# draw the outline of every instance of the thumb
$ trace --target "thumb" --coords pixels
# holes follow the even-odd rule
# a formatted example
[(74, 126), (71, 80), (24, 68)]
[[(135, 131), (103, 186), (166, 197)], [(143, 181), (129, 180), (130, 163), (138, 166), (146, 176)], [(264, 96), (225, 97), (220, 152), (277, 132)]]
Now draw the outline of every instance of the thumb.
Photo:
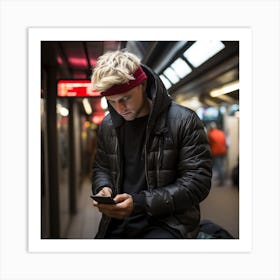
[(114, 200), (118, 203), (122, 202), (129, 198), (131, 196), (125, 193), (122, 194), (119, 194), (114, 197)]
[(112, 190), (110, 188), (106, 187), (105, 187), (97, 193), (97, 195), (106, 196), (111, 196), (112, 192)]

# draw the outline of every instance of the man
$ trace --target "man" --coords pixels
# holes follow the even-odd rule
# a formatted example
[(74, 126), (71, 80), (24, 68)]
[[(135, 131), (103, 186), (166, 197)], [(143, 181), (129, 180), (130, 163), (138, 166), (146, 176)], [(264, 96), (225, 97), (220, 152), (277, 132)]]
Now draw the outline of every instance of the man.
[(224, 184), (225, 175), (224, 166), (224, 159), (227, 152), (227, 148), (226, 137), (223, 131), (217, 128), (217, 126), (215, 122), (211, 122), (209, 125), (208, 132), (208, 137), (212, 155), (213, 163), (213, 169), (217, 174), (218, 181), (218, 185), (221, 186)]
[(93, 205), (103, 214), (96, 238), (196, 238), (199, 230), (200, 215), (199, 204), (209, 194), (211, 183), (211, 157), (206, 134), (200, 120), (194, 112), (177, 104), (172, 100), (160, 79), (153, 71), (146, 66), (140, 64), (140, 60), (133, 54), (123, 51), (108, 52), (99, 58), (92, 74), (92, 86), (107, 98), (110, 113), (105, 117), (99, 128), (97, 150), (93, 168), (93, 193), (102, 196), (112, 196), (117, 204), (105, 204), (94, 201)]

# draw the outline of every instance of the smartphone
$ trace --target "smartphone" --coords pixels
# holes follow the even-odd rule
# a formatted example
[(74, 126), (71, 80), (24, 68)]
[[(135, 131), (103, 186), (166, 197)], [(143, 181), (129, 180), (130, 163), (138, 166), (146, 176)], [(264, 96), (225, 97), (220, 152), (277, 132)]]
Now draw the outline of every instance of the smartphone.
[(116, 204), (116, 203), (112, 197), (110, 196), (102, 196), (94, 195), (90, 195), (91, 198), (97, 202), (103, 204)]

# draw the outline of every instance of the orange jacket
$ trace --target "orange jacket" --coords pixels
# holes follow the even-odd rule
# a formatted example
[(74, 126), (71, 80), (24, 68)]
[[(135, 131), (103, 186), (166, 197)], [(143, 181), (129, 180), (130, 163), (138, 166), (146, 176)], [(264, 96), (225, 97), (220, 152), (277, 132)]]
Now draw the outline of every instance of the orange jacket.
[(209, 143), (211, 148), (212, 155), (214, 156), (219, 155), (223, 155), (226, 153), (227, 149), (226, 142), (226, 138), (224, 132), (218, 129), (214, 128), (215, 129), (210, 130), (208, 134)]

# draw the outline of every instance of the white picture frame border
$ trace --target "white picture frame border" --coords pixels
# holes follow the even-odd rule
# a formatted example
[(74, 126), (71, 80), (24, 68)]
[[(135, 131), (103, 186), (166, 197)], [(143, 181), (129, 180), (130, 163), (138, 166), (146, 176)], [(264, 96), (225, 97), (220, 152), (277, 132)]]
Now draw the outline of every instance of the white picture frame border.
[[(23, 279), (34, 280), (76, 280), (109, 279), (132, 280), (154, 279), (161, 280), (206, 280), (239, 280), (276, 280), (280, 279), (279, 265), (280, 261), (279, 240), (280, 233), (279, 150), (280, 105), (279, 93), (280, 6), (279, 0), (162, 0), (121, 1), (115, 0), (43, 0), (39, 1), (19, 0), (0, 0), (0, 7), (0, 78), (0, 127), (1, 131), (0, 144), (0, 263), (0, 279), (7, 280)], [(147, 253), (128, 252), (120, 253), (96, 253), (82, 252), (51, 253), (29, 252), (28, 245), (29, 239), (28, 216), (29, 202), (28, 194), (31, 173), (28, 169), (28, 147), (29, 143), (28, 126), (28, 82), (28, 54), (28, 38), (28, 28), (59, 27), (86, 28), (105, 26), (109, 28), (115, 26), (135, 28), (140, 24), (144, 26), (168, 27), (212, 28), (250, 28), (252, 37), (252, 47), (250, 56), (252, 60), (252, 127), (247, 127), (252, 133), (252, 142), (245, 141), (244, 149), (253, 149), (253, 174), (248, 170), (248, 176), (252, 177), (252, 205), (247, 205), (252, 211), (252, 235), (248, 237), (252, 242), (248, 252), (225, 252)], [(247, 164), (252, 164), (250, 159), (242, 165), (242, 173), (247, 173)], [(135, 41), (139, 38), (135, 33)], [(244, 196), (240, 193), (242, 201)]]

